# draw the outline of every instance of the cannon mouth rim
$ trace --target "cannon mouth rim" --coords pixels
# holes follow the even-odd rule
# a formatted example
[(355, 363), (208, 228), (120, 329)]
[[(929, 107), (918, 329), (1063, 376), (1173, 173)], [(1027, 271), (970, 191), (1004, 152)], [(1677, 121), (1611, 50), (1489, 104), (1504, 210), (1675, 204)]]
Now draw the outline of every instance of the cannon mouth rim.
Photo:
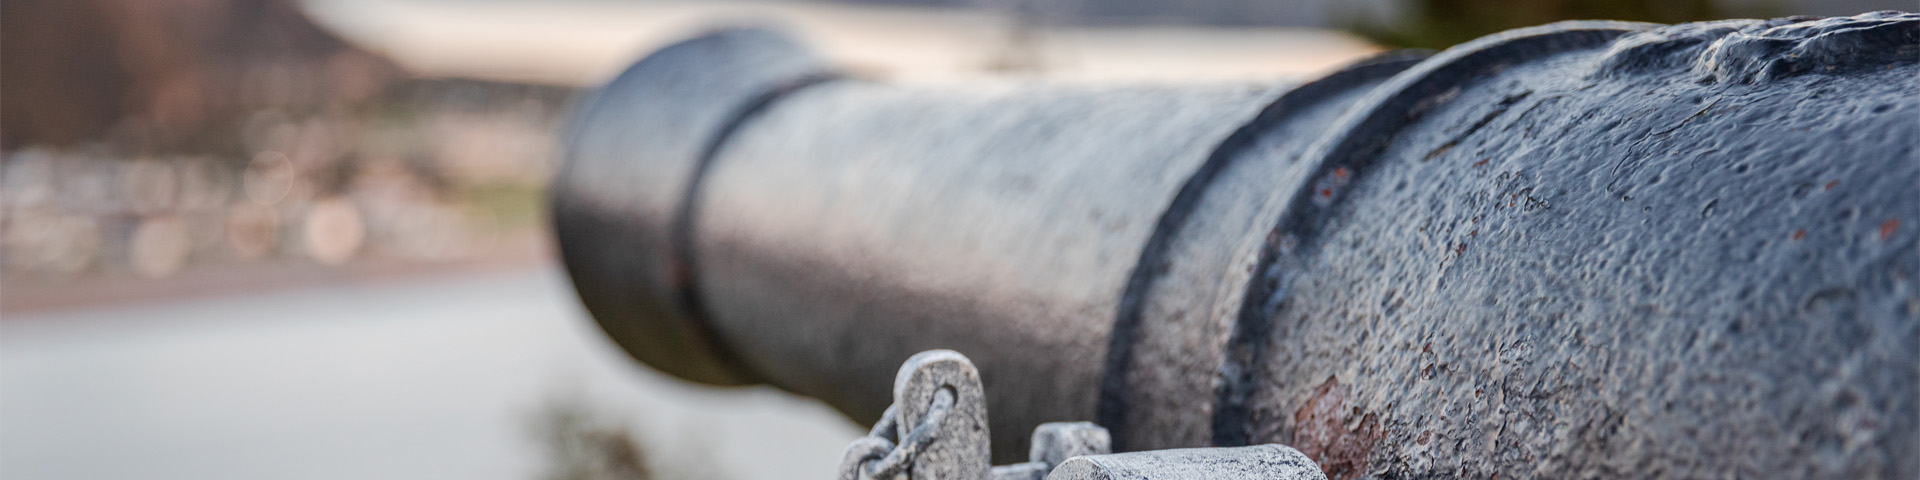
[(548, 200), (556, 247), (581, 303), (600, 328), (630, 356), (657, 370), (689, 381), (717, 385), (762, 384), (762, 379), (735, 354), (706, 318), (693, 254), (692, 219), (701, 180), (715, 153), (738, 127), (793, 91), (841, 77), (829, 63), (782, 31), (759, 26), (720, 27), (649, 53), (603, 86), (578, 99), (561, 130), (561, 164), (553, 180)]

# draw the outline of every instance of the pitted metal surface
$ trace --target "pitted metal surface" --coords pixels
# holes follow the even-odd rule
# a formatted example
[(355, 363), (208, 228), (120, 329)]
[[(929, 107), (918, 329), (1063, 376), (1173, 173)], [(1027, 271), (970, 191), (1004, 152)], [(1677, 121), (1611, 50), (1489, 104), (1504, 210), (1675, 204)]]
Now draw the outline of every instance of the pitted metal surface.
[[(737, 108), (769, 90), (712, 88), (644, 72), (607, 90), (653, 89), (652, 99), (587, 107), (571, 156), (554, 195), (561, 243), (584, 299), (611, 334), (638, 357), (684, 377), (724, 383), (753, 377), (824, 400), (863, 422), (880, 418), (891, 367), (923, 349), (952, 348), (978, 362), (995, 457), (1004, 463), (1028, 449), (1026, 433), (1046, 421), (1099, 420), (1119, 450), (1283, 442), (1299, 450), (1331, 478), (1789, 477), (1920, 478), (1920, 269), (1920, 15), (1886, 12), (1841, 18), (1732, 21), (1670, 26), (1593, 22), (1555, 24), (1487, 37), (1422, 60), (1387, 60), (1299, 85), (1129, 87), (1000, 83), (922, 89), (844, 80), (789, 91), (724, 130), (677, 229), (621, 183), (686, 191), (675, 142), (615, 143), (630, 129), (715, 109), (695, 97)], [(650, 280), (688, 278), (704, 321), (609, 320), (651, 315), (613, 293), (658, 293)], [(653, 250), (677, 234), (697, 271), (671, 278)], [(734, 364), (674, 343), (702, 324)], [(743, 78), (801, 78), (775, 63)], [(624, 155), (637, 160), (588, 168), (572, 163)], [(697, 71), (701, 61), (643, 60)]]
[(1108, 430), (1088, 422), (1057, 422), (1043, 424), (1035, 429), (1028, 460), (1052, 466), (1058, 466), (1070, 458), (1081, 456), (1106, 454), (1111, 453), (1111, 438)]
[[(1259, 115), (1221, 143), (1193, 175), (1163, 215), (1153, 238), (1144, 249), (1123, 295), (1108, 352), (1097, 419), (1123, 440), (1133, 432), (1150, 432), (1118, 446), (1125, 450), (1212, 445), (1216, 403), (1228, 385), (1243, 385), (1241, 370), (1222, 372), (1229, 351), (1225, 348), (1268, 228), (1292, 189), (1285, 185), (1303, 183), (1312, 165), (1298, 159), (1359, 96), (1425, 56), (1417, 53), (1393, 53), (1374, 58), (1288, 92), (1265, 107)], [(1226, 406), (1244, 411), (1244, 401)], [(1224, 377), (1234, 377), (1237, 383), (1224, 383)]]
[[(1920, 230), (1911, 226), (1920, 215), (1920, 74), (1920, 16), (1872, 13), (1855, 19), (1753, 21), (1650, 29), (1519, 63), (1507, 55), (1475, 60), (1496, 38), (1451, 51), (1433, 60), (1484, 65), (1483, 72), (1399, 101), (1385, 95), (1372, 112), (1402, 124), (1377, 141), (1325, 148), (1323, 172), (1346, 170), (1350, 179), (1328, 197), (1312, 191), (1276, 234), (1294, 239), (1272, 264), (1280, 273), (1253, 398), (1252, 441), (1287, 441), (1347, 476), (1666, 477), (1912, 478), (1920, 473), (1917, 412), (1920, 384)], [(1896, 48), (1905, 57), (1791, 58), (1792, 68), (1728, 66), (1722, 58), (1731, 44), (1765, 37), (1777, 52), (1802, 51), (1837, 35)]]
[(950, 350), (932, 350), (914, 355), (905, 362), (896, 376), (894, 401), (868, 435), (857, 439), (844, 450), (839, 478), (845, 480), (922, 478), (986, 479), (990, 466), (986, 412), (978, 372), (966, 357)]
[(1111, 454), (1111, 438), (1107, 430), (1090, 422), (1054, 422), (1042, 424), (1033, 431), (1028, 462), (993, 467), (991, 477), (995, 480), (1042, 480), (1057, 466), (1074, 457)]
[(867, 436), (854, 440), (844, 451), (839, 476), (840, 480), (894, 480), (910, 478), (932, 478), (948, 480), (1041, 480), (1047, 478), (1201, 479), (1206, 478), (1324, 478), (1319, 468), (1297, 451), (1278, 445), (1196, 450), (1163, 450), (1119, 456), (1111, 455), (1108, 430), (1088, 422), (1053, 422), (1040, 425), (1033, 432), (1028, 462), (987, 468), (989, 445), (978, 372), (964, 355), (948, 350), (933, 350), (913, 355), (901, 368), (896, 377), (895, 401)]
[[(906, 472), (910, 478), (985, 478), (990, 467), (989, 432), (986, 404), (980, 374), (967, 357), (949, 350), (934, 350), (913, 355), (900, 368), (894, 386), (898, 435), (903, 447), (919, 425), (931, 425), (932, 441), (918, 451)], [(944, 402), (951, 413), (937, 412)], [(941, 419), (931, 418), (936, 412), (947, 418)]]
[(1064, 463), (1047, 476), (1047, 480), (1201, 480), (1224, 479), (1301, 480), (1324, 480), (1328, 479), (1313, 462), (1300, 452), (1282, 445), (1260, 445), (1232, 448), (1167, 449), (1117, 454), (1078, 457)]

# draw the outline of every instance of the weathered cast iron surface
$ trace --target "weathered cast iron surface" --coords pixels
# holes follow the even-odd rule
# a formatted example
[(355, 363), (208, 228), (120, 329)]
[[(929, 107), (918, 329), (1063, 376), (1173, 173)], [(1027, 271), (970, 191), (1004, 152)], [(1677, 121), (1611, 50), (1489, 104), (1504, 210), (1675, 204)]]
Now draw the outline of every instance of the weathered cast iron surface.
[(926, 349), (964, 352), (981, 370), (996, 461), (1015, 461), (1040, 422), (1093, 420), (1112, 431), (1115, 450), (1281, 443), (1297, 448), (1334, 478), (1793, 477), (1920, 478), (1920, 139), (1920, 15), (1884, 12), (1841, 18), (1731, 21), (1670, 26), (1600, 22), (1561, 23), (1490, 36), (1429, 57), (1393, 53), (1301, 85), (1088, 86), (1022, 81), (921, 88), (841, 78), (776, 33), (723, 30), (655, 53), (603, 90), (578, 114), (553, 200), (562, 254), (588, 308), (621, 346), (661, 370), (712, 384), (762, 381), (822, 399), (866, 423), (886, 409), (893, 366)]
[(1282, 441), (1311, 454), (1327, 469), (1396, 477), (1449, 473), (1472, 477), (1719, 477), (1920, 478), (1920, 331), (1920, 15), (1870, 14), (1852, 18), (1727, 22), (1636, 30), (1609, 41), (1562, 26), (1514, 32), (1454, 48), (1377, 88), (1311, 155), (1320, 165), (1313, 188), (1296, 192), (1258, 269), (1272, 279), (1266, 303), (1242, 310), (1254, 348), (1247, 427), (1253, 442)]

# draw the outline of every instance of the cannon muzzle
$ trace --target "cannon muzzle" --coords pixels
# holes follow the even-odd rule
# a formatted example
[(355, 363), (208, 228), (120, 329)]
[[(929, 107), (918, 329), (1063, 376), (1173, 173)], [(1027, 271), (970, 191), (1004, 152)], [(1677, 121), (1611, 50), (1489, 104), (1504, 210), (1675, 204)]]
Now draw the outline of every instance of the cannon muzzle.
[(951, 348), (979, 366), (996, 459), (1027, 452), (1026, 434), (1042, 422), (1091, 420), (1109, 429), (1116, 450), (1285, 443), (1312, 457), (1331, 477), (1920, 477), (1920, 243), (1920, 14), (1884, 12), (1837, 18), (1728, 21), (1668, 26), (1617, 22), (1570, 22), (1509, 31), (1434, 54), (1388, 53), (1306, 82), (1116, 85), (1001, 79), (954, 85), (898, 85), (847, 76), (776, 32), (722, 29), (649, 55), (582, 103), (567, 133), (565, 164), (552, 187), (553, 219), (565, 263), (587, 308), (615, 341), (641, 361), (682, 378), (714, 384), (766, 383), (819, 399), (866, 423), (886, 409), (895, 367), (918, 351)]

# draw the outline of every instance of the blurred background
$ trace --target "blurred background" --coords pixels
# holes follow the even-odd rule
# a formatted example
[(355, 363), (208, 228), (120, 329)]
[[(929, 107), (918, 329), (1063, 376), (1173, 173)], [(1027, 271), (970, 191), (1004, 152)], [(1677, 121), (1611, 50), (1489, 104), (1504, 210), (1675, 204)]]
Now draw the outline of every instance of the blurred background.
[(713, 26), (746, 22), (781, 25), (862, 75), (911, 82), (947, 82), (984, 74), (1095, 82), (1304, 79), (1389, 47), (1441, 48), (1499, 30), (1581, 17), (1663, 22), (1920, 9), (1912, 0), (918, 0), (699, 2), (608, 0), (0, 0), (0, 393), (0, 479), (458, 478), (463, 479), (830, 478), (843, 445), (864, 431), (818, 403), (765, 388), (713, 389), (672, 380), (629, 361), (586, 319), (556, 262), (543, 215), (543, 186), (556, 166), (555, 131), (575, 98), (654, 48)]

